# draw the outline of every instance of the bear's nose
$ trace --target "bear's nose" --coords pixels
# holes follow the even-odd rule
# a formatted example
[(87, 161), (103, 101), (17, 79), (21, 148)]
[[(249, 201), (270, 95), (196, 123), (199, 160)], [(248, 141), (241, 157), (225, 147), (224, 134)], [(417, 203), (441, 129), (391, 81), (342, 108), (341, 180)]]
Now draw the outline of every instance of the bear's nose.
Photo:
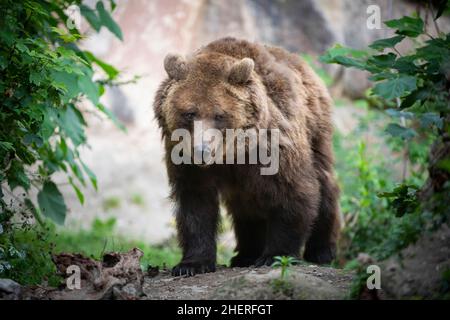
[(194, 147), (194, 155), (197, 159), (201, 159), (203, 161), (207, 161), (208, 159), (211, 155), (211, 150), (209, 146), (207, 144), (203, 143), (202, 144), (195, 146)]

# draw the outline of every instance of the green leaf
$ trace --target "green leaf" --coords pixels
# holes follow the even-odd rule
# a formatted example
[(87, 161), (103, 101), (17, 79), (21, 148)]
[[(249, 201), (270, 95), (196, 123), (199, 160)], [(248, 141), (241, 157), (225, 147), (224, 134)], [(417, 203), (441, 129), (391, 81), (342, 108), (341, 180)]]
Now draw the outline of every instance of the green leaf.
[(437, 167), (440, 169), (442, 169), (450, 173), (450, 159), (446, 158), (448, 159), (444, 159), (440, 160), (437, 164)]
[(73, 33), (69, 33), (69, 32), (61, 28), (53, 27), (51, 27), (52, 31), (56, 33), (64, 42), (69, 43), (74, 42), (81, 38), (81, 35)]
[(411, 112), (402, 111), (397, 109), (388, 109), (387, 108), (386, 113), (392, 117), (399, 118), (412, 119), (414, 118), (414, 114)]
[(385, 49), (386, 48), (393, 48), (393, 47), (404, 39), (404, 36), (400, 35), (389, 38), (383, 39), (382, 39), (374, 41), (371, 45), (369, 45), (370, 48), (381, 51)]
[(84, 131), (83, 125), (85, 124), (81, 114), (73, 106), (69, 105), (65, 110), (61, 111), (59, 119), (60, 127), (72, 141), (76, 147), (86, 141), (86, 137)]
[(5, 141), (0, 141), (0, 149), (2, 149), (7, 152), (12, 151), (16, 150), (14, 149), (14, 145), (12, 143)]
[(344, 47), (338, 44), (335, 45), (335, 46), (327, 50), (325, 54), (320, 57), (320, 61), (327, 63), (334, 63), (343, 65), (349, 67), (353, 67), (364, 70), (366, 66), (364, 59), (367, 55), (367, 52), (350, 48)]
[(358, 69), (364, 70), (366, 69), (366, 65), (365, 62), (361, 61), (351, 58), (343, 56), (338, 56), (334, 58), (334, 63), (336, 63), (342, 65), (346, 67), (354, 67)]
[(112, 11), (114, 11), (116, 7), (116, 4), (114, 0), (110, 0), (111, 10)]
[(42, 72), (31, 72), (29, 76), (29, 80), (31, 84), (32, 83), (38, 86), (42, 83), (43, 80), (45, 80), (45, 73), (41, 71)]
[(33, 134), (26, 134), (23, 139), (23, 141), (26, 145), (30, 145), (34, 143), (38, 148), (42, 146), (43, 144), (43, 139), (37, 135)]
[(392, 68), (396, 69), (399, 73), (404, 73), (416, 76), (418, 71), (418, 67), (415, 64), (416, 57), (414, 55), (410, 56), (404, 56), (397, 58)]
[(117, 127), (123, 131), (126, 131), (126, 128), (123, 123), (121, 123), (113, 113), (102, 104), (100, 103), (96, 105), (97, 108), (106, 115), (109, 119), (113, 121), (113, 122)]
[(85, 200), (84, 195), (81, 191), (76, 185), (71, 177), (69, 177), (69, 182), (72, 187), (74, 190), (80, 203), (83, 204)]
[(84, 51), (85, 56), (89, 59), (90, 62), (96, 63), (99, 67), (103, 69), (108, 76), (110, 80), (112, 80), (116, 78), (119, 73), (119, 71), (111, 65), (105, 62), (98, 58), (90, 52), (88, 51)]
[(81, 4), (80, 7), (80, 12), (89, 23), (94, 29), (94, 30), (98, 32), (100, 29), (102, 25), (102, 24), (99, 18), (94, 10), (89, 7), (85, 5)]
[(443, 13), (444, 13), (447, 8), (448, 10), (448, 0), (439, 0), (438, 4), (437, 5), (438, 9), (435, 17), (434, 20), (436, 20), (440, 17), (441, 17)]
[(428, 98), (430, 94), (427, 88), (420, 88), (422, 89), (417, 89), (412, 92), (408, 95), (404, 97), (400, 106), (401, 109), (408, 108), (412, 106), (416, 103), (420, 103)]
[(400, 218), (406, 214), (415, 212), (419, 205), (419, 202), (417, 196), (418, 187), (414, 185), (401, 184), (395, 187), (393, 191), (380, 193), (377, 196), (381, 198), (386, 198), (390, 199), (390, 205), (395, 211), (395, 215)]
[(93, 171), (85, 164), (85, 163), (80, 160), (81, 163), (84, 170), (88, 176), (93, 186), (96, 191), (98, 190), (97, 182), (97, 178)]
[(389, 134), (395, 137), (399, 137), (403, 139), (408, 140), (416, 136), (417, 134), (413, 129), (404, 127), (398, 124), (394, 123), (390, 123), (387, 127), (386, 130)]
[(100, 92), (99, 87), (97, 83), (93, 81), (90, 75), (85, 75), (87, 76), (82, 76), (78, 78), (78, 82), (77, 82), (80, 89), (86, 96), (89, 100), (91, 100), (94, 105), (98, 103), (99, 101), (100, 96)]
[(37, 195), (40, 210), (42, 214), (48, 217), (54, 221), (59, 224), (64, 224), (65, 219), (67, 210), (64, 200), (62, 195), (55, 184), (50, 181), (46, 181), (43, 186), (43, 189), (39, 191), (38, 196)]
[(385, 22), (386, 26), (395, 29), (397, 34), (406, 36), (411, 37), (416, 37), (423, 33), (424, 29), (424, 23), (421, 18), (414, 18), (407, 16), (405, 16), (400, 19), (390, 20)]
[(26, 174), (25, 169), (22, 163), (18, 160), (14, 159), (11, 163), (9, 168), (7, 172), (7, 178), (8, 184), (11, 190), (13, 190), (19, 186), (23, 187), (26, 191), (29, 190), (30, 186), (30, 181), (27, 175)]
[(122, 32), (120, 28), (112, 18), (110, 14), (105, 8), (102, 1), (98, 1), (96, 5), (97, 11), (102, 24), (103, 25), (107, 28), (121, 40), (123, 40), (123, 37)]
[(394, 64), (396, 59), (396, 55), (393, 53), (389, 53), (387, 54), (375, 55), (369, 58), (368, 61), (369, 64), (372, 64), (380, 68), (391, 68)]
[(411, 92), (417, 88), (416, 82), (416, 78), (412, 76), (399, 76), (399, 77), (392, 79), (387, 80), (376, 84), (373, 89), (373, 93), (379, 96), (388, 100), (403, 96), (410, 92)]
[(64, 101), (67, 102), (71, 99), (77, 97), (80, 92), (80, 88), (78, 84), (78, 76), (75, 74), (59, 71), (55, 71), (51, 73), (53, 79), (52, 83), (53, 87), (61, 89), (64, 93)]
[(421, 126), (424, 128), (429, 128), (433, 126), (433, 125), (440, 129), (444, 128), (443, 127), (443, 120), (439, 115), (439, 114), (431, 112), (426, 113), (422, 114), (419, 117)]

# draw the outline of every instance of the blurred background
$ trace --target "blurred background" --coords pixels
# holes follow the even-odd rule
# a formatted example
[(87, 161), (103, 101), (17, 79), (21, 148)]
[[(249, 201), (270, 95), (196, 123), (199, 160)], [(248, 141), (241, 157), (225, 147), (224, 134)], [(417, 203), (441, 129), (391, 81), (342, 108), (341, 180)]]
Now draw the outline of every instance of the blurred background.
[[(406, 163), (401, 153), (388, 146), (382, 133), (386, 122), (383, 115), (370, 106), (366, 91), (370, 84), (365, 73), (361, 71), (320, 64), (317, 58), (336, 43), (363, 49), (374, 40), (391, 35), (382, 23), (380, 29), (369, 29), (366, 23), (370, 14), (366, 11), (370, 5), (379, 5), (381, 21), (398, 18), (416, 11), (424, 12), (417, 1), (367, 0), (356, 1), (348, 0), (333, 1), (319, 0), (233, 0), (229, 1), (209, 0), (118, 0), (113, 16), (122, 29), (124, 40), (120, 41), (104, 27), (98, 34), (90, 31), (88, 23), (82, 20), (81, 30), (88, 36), (82, 43), (83, 47), (119, 69), (123, 80), (139, 77), (135, 82), (107, 89), (103, 101), (126, 127), (125, 133), (109, 122), (89, 115), (88, 141), (89, 147), (82, 150), (81, 157), (97, 175), (99, 190), (85, 189), (85, 205), (80, 204), (69, 184), (62, 188), (69, 211), (65, 227), (71, 232), (86, 232), (92, 228), (99, 230), (108, 229), (108, 236), (103, 245), (118, 250), (122, 241), (138, 241), (157, 248), (175, 247), (173, 238), (175, 234), (171, 203), (166, 199), (169, 193), (160, 134), (153, 116), (152, 101), (158, 85), (165, 76), (162, 59), (170, 52), (186, 54), (220, 37), (232, 36), (279, 46), (301, 55), (313, 66), (329, 87), (335, 101), (334, 122), (336, 131), (335, 148), (339, 180), (343, 191), (341, 205), (346, 224), (354, 223), (361, 215), (380, 214), (386, 209), (386, 203), (376, 200), (375, 190), (413, 174), (414, 170)], [(233, 237), (229, 227), (229, 222), (225, 220), (222, 227), (220, 247), (224, 262), (230, 256), (233, 245)], [(348, 248), (352, 240), (350, 234), (342, 240)], [(96, 1), (84, 1), (88, 5), (94, 7)], [(176, 261), (165, 255), (166, 262)], [(417, 152), (427, 153), (427, 146)], [(364, 249), (354, 248), (355, 253)], [(408, 49), (399, 46), (398, 50)]]

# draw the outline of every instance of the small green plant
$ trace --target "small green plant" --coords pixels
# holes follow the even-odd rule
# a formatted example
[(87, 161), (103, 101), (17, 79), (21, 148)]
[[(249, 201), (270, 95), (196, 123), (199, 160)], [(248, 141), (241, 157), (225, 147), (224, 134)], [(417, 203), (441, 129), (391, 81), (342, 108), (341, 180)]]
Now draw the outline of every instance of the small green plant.
[(131, 197), (131, 203), (132, 203), (137, 206), (143, 207), (145, 205), (145, 201), (142, 195), (137, 193), (134, 193)]
[(347, 268), (355, 271), (355, 276), (353, 279), (348, 295), (348, 299), (359, 299), (362, 292), (363, 292), (364, 288), (367, 288), (367, 280), (369, 276), (369, 275), (366, 271), (366, 267), (356, 260), (352, 260), (352, 266)]
[(275, 259), (274, 263), (272, 264), (272, 268), (281, 268), (280, 277), (272, 280), (271, 283), (274, 293), (281, 293), (287, 296), (293, 296), (293, 287), (291, 283), (287, 279), (288, 272), (290, 267), (296, 264), (300, 263), (300, 261), (293, 257), (289, 256), (277, 256), (273, 258)]
[(274, 257), (275, 262), (272, 265), (273, 268), (281, 268), (280, 279), (285, 279), (287, 275), (288, 271), (291, 266), (300, 263), (298, 262), (300, 261), (293, 257), (289, 256), (278, 256)]
[(119, 208), (121, 204), (120, 198), (115, 196), (113, 196), (105, 199), (102, 204), (103, 210), (107, 212), (108, 211)]

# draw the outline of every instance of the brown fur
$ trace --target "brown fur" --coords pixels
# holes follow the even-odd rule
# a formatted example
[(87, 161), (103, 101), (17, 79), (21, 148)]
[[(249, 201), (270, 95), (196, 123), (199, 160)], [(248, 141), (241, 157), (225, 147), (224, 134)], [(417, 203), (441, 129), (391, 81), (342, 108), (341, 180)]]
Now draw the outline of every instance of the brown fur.
[[(331, 100), (324, 85), (308, 65), (297, 56), (282, 49), (224, 37), (200, 49), (185, 61), (180, 62), (178, 58), (170, 58), (188, 71), (180, 78), (176, 63), (168, 67), (175, 76), (164, 81), (157, 92), (154, 104), (155, 114), (162, 131), (166, 149), (166, 162), (173, 199), (177, 205), (176, 214), (178, 233), (183, 253), (182, 262), (172, 270), (175, 275), (214, 271), (216, 255), (216, 235), (219, 211), (219, 196), (233, 219), (237, 242), (237, 255), (232, 259), (231, 266), (270, 265), (274, 256), (283, 255), (299, 256), (301, 247), (305, 244), (304, 259), (319, 263), (328, 263), (334, 258), (336, 242), (339, 230), (338, 197), (339, 191), (334, 177), (332, 143)], [(216, 128), (256, 128), (279, 129), (281, 133), (279, 173), (269, 176), (260, 175), (259, 165), (212, 165), (205, 168), (192, 165), (174, 165), (169, 158), (174, 143), (170, 141), (171, 132), (178, 128), (192, 129), (192, 117), (208, 121)]]

